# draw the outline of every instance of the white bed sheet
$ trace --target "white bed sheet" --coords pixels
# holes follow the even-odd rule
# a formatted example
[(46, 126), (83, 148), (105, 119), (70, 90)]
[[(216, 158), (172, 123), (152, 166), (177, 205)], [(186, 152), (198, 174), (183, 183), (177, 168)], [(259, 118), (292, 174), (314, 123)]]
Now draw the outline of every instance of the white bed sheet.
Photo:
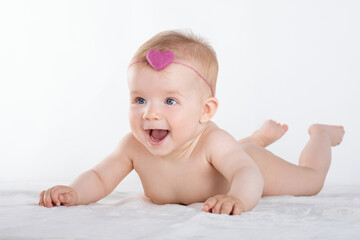
[(30, 190), (24, 186), (16, 189), (0, 188), (0, 239), (343, 239), (360, 239), (360, 186), (326, 186), (319, 195), (311, 197), (297, 197), (287, 196), (263, 198), (254, 210), (238, 216), (217, 215), (201, 212), (202, 203), (197, 203), (189, 206), (177, 205), (156, 205), (147, 200), (142, 193), (126, 192), (114, 192), (106, 198), (97, 203), (85, 206), (45, 208), (37, 206), (39, 190)]

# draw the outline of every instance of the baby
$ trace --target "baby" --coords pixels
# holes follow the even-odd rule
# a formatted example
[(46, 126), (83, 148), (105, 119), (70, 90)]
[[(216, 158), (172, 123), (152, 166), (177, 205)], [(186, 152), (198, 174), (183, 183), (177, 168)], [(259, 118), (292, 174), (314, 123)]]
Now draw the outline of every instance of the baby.
[(315, 195), (322, 189), (331, 161), (331, 147), (341, 143), (344, 132), (343, 127), (315, 124), (308, 129), (310, 139), (300, 155), (299, 165), (292, 164), (264, 149), (284, 135), (288, 127), (269, 120), (264, 123), (262, 127), (247, 138), (237, 141), (228, 133), (211, 121), (218, 107), (218, 101), (215, 97), (215, 90), (218, 68), (217, 58), (213, 49), (202, 39), (193, 35), (179, 32), (167, 31), (154, 36), (140, 47), (133, 58), (128, 69), (128, 84), (130, 95), (129, 117), (131, 130), (120, 142), (112, 153), (92, 169), (83, 173), (69, 186), (55, 186), (41, 193), (39, 205), (47, 207), (64, 205), (69, 206), (94, 203), (111, 193), (115, 188), (132, 170), (136, 171), (141, 180), (146, 197), (156, 204), (191, 204), (197, 202), (205, 202), (202, 210), (211, 213), (237, 215), (254, 208), (262, 196), (289, 195)]

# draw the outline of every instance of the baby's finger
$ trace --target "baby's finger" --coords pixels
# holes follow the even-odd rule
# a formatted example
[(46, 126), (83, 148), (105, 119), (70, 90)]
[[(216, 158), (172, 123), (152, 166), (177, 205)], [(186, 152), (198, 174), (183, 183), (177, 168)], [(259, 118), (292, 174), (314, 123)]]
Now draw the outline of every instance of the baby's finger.
[(51, 198), (52, 204), (53, 202), (56, 206), (60, 206), (61, 204), (60, 200), (59, 199), (59, 191), (61, 191), (61, 189), (56, 187), (54, 187), (51, 192)]
[(213, 208), (212, 213), (219, 214), (221, 213), (221, 208), (225, 200), (224, 198), (222, 199), (218, 199), (218, 200)]
[(204, 204), (203, 209), (203, 211), (207, 212), (211, 212), (213, 208), (216, 204), (218, 200), (214, 197), (209, 197), (211, 198), (208, 198)]
[(53, 207), (51, 196), (51, 192), (53, 188), (51, 188), (47, 190), (46, 191), (44, 194), (44, 206), (49, 208)]
[(42, 191), (39, 196), (39, 206), (44, 206), (44, 197), (45, 191)]
[(233, 209), (232, 215), (240, 215), (242, 212), (242, 205), (239, 203), (235, 203)]
[(225, 214), (229, 215), (232, 211), (233, 210), (234, 202), (229, 200), (224, 202), (223, 203), (221, 206), (220, 210), (220, 214)]

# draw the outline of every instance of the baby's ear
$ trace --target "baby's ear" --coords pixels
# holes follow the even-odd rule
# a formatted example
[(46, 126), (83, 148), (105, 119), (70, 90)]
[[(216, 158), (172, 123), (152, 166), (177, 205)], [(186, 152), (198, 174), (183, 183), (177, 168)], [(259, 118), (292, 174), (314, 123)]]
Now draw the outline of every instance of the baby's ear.
[(214, 97), (209, 97), (211, 98), (207, 98), (204, 103), (201, 117), (200, 122), (201, 123), (205, 123), (212, 119), (212, 118), (215, 114), (217, 110), (218, 106), (218, 100)]

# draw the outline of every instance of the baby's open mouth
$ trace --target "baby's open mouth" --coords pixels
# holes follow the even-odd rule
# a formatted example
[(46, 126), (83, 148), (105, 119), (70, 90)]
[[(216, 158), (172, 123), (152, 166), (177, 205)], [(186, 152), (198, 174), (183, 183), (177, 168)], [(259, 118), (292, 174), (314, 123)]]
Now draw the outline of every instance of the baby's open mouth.
[(164, 140), (169, 133), (169, 131), (168, 130), (160, 129), (147, 129), (146, 132), (150, 140), (156, 143), (160, 143), (163, 139)]

